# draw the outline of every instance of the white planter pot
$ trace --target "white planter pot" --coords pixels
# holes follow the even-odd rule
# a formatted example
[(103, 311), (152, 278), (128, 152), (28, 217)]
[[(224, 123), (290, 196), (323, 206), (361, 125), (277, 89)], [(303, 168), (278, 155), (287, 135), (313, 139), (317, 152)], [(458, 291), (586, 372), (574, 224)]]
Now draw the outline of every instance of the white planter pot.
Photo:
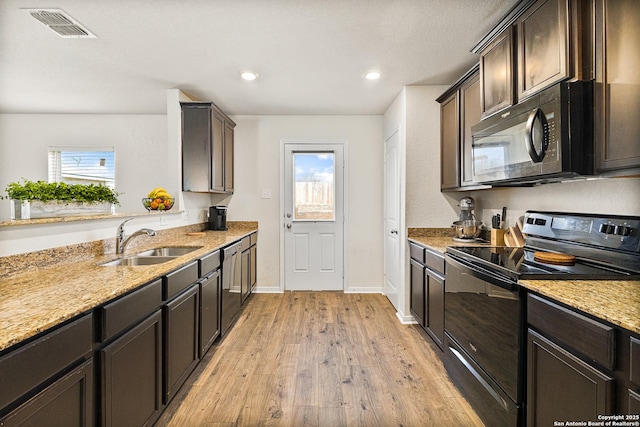
[(38, 200), (28, 201), (23, 201), (13, 200), (11, 206), (12, 206), (11, 219), (28, 219), (47, 218), (109, 214), (113, 213), (113, 205), (107, 202), (95, 203), (64, 202), (58, 201), (53, 201), (43, 202)]

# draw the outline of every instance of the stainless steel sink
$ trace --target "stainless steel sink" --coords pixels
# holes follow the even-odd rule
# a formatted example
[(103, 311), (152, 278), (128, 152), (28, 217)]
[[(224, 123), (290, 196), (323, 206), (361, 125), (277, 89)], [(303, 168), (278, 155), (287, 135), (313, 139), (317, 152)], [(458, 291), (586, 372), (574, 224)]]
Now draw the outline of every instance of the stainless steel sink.
[(98, 264), (101, 266), (142, 266), (159, 264), (170, 261), (176, 258), (176, 256), (127, 256), (129, 257), (120, 258), (106, 263)]
[(202, 246), (190, 247), (161, 247), (141, 252), (135, 255), (136, 256), (163, 257), (174, 257), (181, 256), (202, 248)]

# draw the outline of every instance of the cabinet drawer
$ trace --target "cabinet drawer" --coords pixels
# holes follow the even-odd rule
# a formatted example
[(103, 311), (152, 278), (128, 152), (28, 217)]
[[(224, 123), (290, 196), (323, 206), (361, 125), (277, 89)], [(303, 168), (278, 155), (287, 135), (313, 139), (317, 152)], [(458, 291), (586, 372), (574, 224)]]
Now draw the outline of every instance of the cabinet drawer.
[(256, 245), (258, 240), (258, 234), (257, 232), (250, 234), (250, 242), (251, 246)]
[(219, 250), (205, 256), (199, 260), (200, 267), (199, 271), (200, 271), (199, 277), (203, 277), (209, 273), (219, 268), (220, 266), (220, 252)]
[(426, 260), (425, 265), (429, 268), (433, 270), (442, 275), (444, 275), (445, 269), (445, 262), (444, 255), (428, 249), (425, 249), (425, 256)]
[(179, 293), (193, 283), (197, 281), (199, 277), (198, 266), (198, 261), (195, 261), (173, 272), (168, 274), (163, 278), (164, 284), (164, 295), (163, 293), (164, 300), (168, 300)]
[(630, 381), (640, 388), (640, 339), (632, 337), (630, 339)]
[(411, 258), (424, 265), (425, 263), (425, 248), (410, 242), (409, 241), (410, 256)]
[(100, 309), (100, 318), (101, 322), (100, 341), (104, 342), (114, 336), (128, 327), (133, 326), (136, 322), (145, 318), (152, 312), (159, 308), (162, 302), (162, 280), (157, 280), (113, 302), (107, 304)]
[(528, 294), (528, 303), (527, 319), (529, 324), (540, 332), (564, 344), (589, 359), (611, 370), (615, 368), (615, 329), (535, 295)]
[(89, 314), (83, 317), (57, 329), (36, 340), (25, 345), (11, 352), (0, 358), (0, 408), (4, 407), (52, 377), (86, 355), (91, 353), (93, 339), (92, 332), (93, 328), (92, 315)]

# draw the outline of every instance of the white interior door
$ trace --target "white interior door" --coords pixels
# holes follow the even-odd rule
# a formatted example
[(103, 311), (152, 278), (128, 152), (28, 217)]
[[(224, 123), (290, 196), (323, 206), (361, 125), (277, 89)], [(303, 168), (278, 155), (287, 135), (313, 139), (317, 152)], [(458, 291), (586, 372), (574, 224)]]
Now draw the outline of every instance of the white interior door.
[(402, 265), (400, 258), (400, 179), (399, 130), (385, 141), (385, 155), (384, 159), (385, 165), (384, 206), (384, 237), (385, 269), (384, 292), (396, 309), (400, 310), (399, 286), (401, 278), (400, 275), (400, 269)]
[(344, 195), (343, 144), (284, 144), (284, 216), (283, 220), (285, 285), (285, 290), (343, 290), (344, 286)]

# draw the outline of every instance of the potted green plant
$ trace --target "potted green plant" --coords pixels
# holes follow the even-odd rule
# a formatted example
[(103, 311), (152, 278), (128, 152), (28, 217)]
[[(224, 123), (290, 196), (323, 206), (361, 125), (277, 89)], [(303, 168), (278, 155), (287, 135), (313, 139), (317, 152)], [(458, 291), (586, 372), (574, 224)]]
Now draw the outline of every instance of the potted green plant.
[(49, 183), (42, 181), (30, 181), (23, 178), (22, 182), (10, 182), (5, 189), (7, 195), (3, 197), (11, 200), (11, 219), (22, 219), (56, 217), (90, 215), (111, 213), (114, 205), (119, 205), (118, 197), (119, 193), (103, 184), (68, 184), (63, 182), (55, 183)]

